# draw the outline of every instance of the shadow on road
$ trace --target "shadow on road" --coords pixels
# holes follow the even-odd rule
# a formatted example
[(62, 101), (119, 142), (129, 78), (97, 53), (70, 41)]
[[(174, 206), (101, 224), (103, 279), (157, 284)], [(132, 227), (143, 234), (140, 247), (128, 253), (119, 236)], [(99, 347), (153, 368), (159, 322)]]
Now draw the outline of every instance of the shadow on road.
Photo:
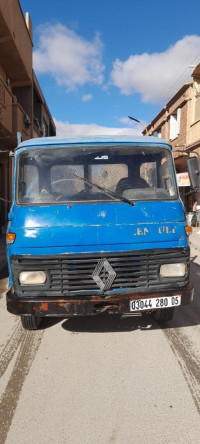
[(1, 270), (0, 271), (0, 280), (3, 279), (8, 278), (8, 270), (7, 266), (5, 267)]
[(139, 330), (156, 330), (160, 328), (163, 329), (174, 329), (184, 327), (192, 327), (200, 324), (200, 312), (197, 312), (193, 303), (191, 305), (175, 309), (174, 317), (171, 321), (163, 322), (157, 322), (152, 314), (138, 316), (131, 316), (127, 315), (126, 317), (118, 315), (101, 314), (94, 316), (71, 318), (65, 320), (62, 324), (62, 328), (68, 331), (79, 333), (83, 332), (94, 333), (124, 332)]
[(44, 318), (43, 319), (41, 325), (39, 328), (39, 330), (43, 330), (43, 329), (45, 330), (52, 327), (57, 324), (61, 322), (62, 320), (63, 322), (63, 318), (57, 317), (46, 317)]
[(0, 270), (0, 299), (2, 299), (5, 292), (7, 288), (7, 284), (8, 280), (7, 281), (8, 275), (8, 270), (6, 266), (5, 268)]
[(91, 316), (75, 318), (70, 318), (63, 323), (62, 326), (65, 330), (78, 333), (79, 332), (100, 333), (121, 332), (134, 331), (139, 329), (141, 330), (158, 329), (159, 327), (152, 315), (147, 315), (143, 314), (142, 316), (130, 316), (126, 317), (117, 315), (111, 315), (105, 313), (94, 316)]

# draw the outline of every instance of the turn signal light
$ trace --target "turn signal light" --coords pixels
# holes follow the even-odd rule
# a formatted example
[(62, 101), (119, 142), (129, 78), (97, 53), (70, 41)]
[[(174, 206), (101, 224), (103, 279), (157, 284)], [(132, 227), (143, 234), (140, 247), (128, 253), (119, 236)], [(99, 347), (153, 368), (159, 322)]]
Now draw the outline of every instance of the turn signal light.
[(15, 240), (16, 236), (16, 234), (11, 232), (8, 232), (7, 235), (7, 244), (13, 244)]
[(191, 234), (193, 230), (192, 226), (185, 226), (185, 230), (187, 235)]

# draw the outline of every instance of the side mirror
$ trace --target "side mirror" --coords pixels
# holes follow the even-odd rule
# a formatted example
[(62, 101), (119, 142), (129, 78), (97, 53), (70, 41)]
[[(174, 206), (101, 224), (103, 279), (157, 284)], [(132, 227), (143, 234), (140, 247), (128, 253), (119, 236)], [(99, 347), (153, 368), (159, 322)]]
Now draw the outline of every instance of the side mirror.
[(191, 186), (194, 190), (198, 190), (200, 186), (200, 174), (199, 165), (197, 157), (191, 157), (186, 160), (188, 172), (191, 184)]

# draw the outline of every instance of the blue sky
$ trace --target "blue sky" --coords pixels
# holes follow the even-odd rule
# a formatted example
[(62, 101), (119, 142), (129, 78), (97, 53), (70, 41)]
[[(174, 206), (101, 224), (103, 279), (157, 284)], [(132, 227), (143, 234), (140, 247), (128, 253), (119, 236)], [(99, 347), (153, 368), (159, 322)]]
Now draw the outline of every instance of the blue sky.
[(23, 12), (29, 12), (33, 25), (34, 59), (34, 68), (48, 105), (56, 123), (58, 135), (139, 134), (143, 127), (127, 119), (128, 114), (134, 116), (145, 124), (149, 123), (167, 102), (184, 83), (191, 80), (192, 69), (188, 65), (200, 63), (200, 4), (199, 0), (170, 0), (166, 2), (161, 0), (125, 0), (121, 1), (107, 0), (76, 0), (70, 1), (56, 0), (20, 0)]

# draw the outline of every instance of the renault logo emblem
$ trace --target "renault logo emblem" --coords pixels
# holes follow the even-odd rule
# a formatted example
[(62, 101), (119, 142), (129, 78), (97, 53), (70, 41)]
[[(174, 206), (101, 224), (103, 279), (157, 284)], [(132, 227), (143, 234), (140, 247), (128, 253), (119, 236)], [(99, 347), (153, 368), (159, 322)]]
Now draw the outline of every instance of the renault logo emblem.
[(107, 259), (103, 259), (99, 260), (95, 269), (92, 275), (93, 279), (101, 290), (109, 290), (116, 276), (116, 273), (112, 267), (109, 263)]

